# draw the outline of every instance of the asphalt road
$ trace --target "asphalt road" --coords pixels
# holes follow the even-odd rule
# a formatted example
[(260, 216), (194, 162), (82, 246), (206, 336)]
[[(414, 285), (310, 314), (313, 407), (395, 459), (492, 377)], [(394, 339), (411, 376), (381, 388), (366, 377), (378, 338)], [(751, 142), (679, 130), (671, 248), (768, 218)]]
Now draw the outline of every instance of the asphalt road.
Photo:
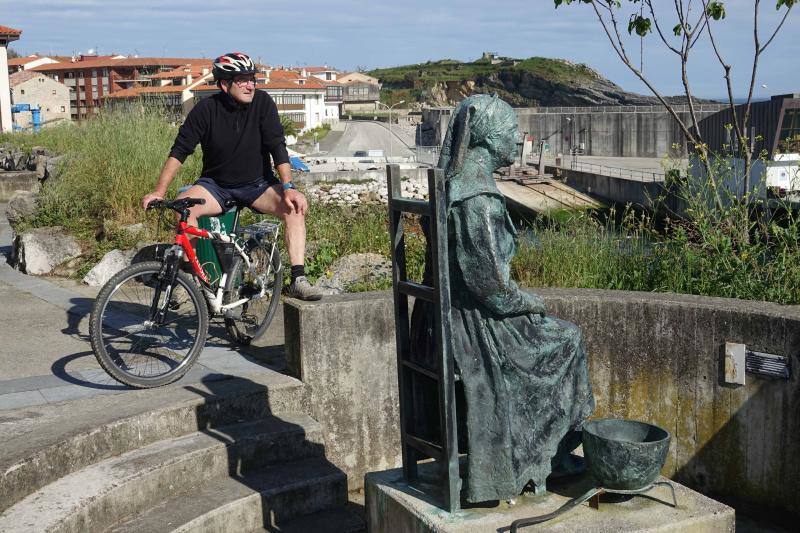
[(386, 156), (407, 157), (413, 155), (406, 143), (400, 138), (401, 132), (393, 130), (390, 136), (388, 126), (380, 123), (364, 121), (346, 121), (345, 129), (338, 141), (328, 152), (327, 156), (353, 157), (356, 151), (383, 150)]

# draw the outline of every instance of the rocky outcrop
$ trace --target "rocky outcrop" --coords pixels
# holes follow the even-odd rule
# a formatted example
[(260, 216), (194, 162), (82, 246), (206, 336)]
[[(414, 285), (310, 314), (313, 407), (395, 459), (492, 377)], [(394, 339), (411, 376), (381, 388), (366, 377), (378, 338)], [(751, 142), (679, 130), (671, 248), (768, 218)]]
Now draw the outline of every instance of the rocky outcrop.
[(45, 227), (28, 230), (15, 238), (14, 266), (27, 274), (39, 275), (51, 273), (57, 265), (79, 256), (82, 251), (76, 239), (67, 233), (60, 227)]
[[(565, 60), (549, 60), (543, 62), (539, 70), (528, 70), (514, 66), (500, 67), (486, 74), (468, 74), (470, 64), (434, 74), (435, 66), (409, 66), (407, 76), (383, 81), (383, 89), (390, 92), (398, 90), (407, 98), (410, 90), (416, 91), (419, 96), (413, 106), (452, 107), (465, 98), (474, 94), (495, 93), (514, 107), (568, 106), (631, 105), (660, 105), (657, 97), (628, 92), (585, 65), (577, 65)], [(666, 97), (670, 103), (685, 104), (685, 97)], [(712, 101), (696, 99), (698, 103), (709, 103)]]

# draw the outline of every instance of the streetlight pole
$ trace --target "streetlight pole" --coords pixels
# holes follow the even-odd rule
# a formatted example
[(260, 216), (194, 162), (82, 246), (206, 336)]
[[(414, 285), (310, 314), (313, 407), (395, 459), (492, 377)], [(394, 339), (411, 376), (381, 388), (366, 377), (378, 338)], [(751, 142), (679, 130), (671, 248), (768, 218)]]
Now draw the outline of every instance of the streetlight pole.
[(392, 113), (392, 109), (397, 106), (406, 102), (402, 100), (390, 106), (381, 102), (376, 102), (378, 105), (383, 106), (388, 109), (389, 115), (389, 132), (390, 136), (389, 141), (389, 153), (390, 151), (389, 159), (391, 160), (393, 157), (393, 147), (392, 124), (392, 119), (391, 117)]

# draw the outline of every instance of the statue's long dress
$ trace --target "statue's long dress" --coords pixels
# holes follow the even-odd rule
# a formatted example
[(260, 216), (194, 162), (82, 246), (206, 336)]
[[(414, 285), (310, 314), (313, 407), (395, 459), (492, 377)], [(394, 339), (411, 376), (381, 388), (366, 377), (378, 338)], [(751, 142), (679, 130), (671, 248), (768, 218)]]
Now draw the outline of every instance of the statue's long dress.
[[(461, 377), (466, 408), (466, 439), (468, 455), (467, 500), (473, 502), (514, 498), (531, 481), (541, 487), (551, 470), (551, 461), (558, 451), (560, 442), (571, 430), (578, 429), (595, 408), (589, 379), (586, 355), (579, 328), (570, 323), (533, 312), (544, 308), (539, 296), (521, 290), (510, 278), (510, 262), (515, 252), (515, 230), (506, 210), (504, 199), (487, 176), (473, 193), (449, 198), (449, 244), (454, 358)], [(417, 299), (412, 316), (411, 329), (412, 359), (435, 369), (432, 333), (432, 307), (426, 302)], [(431, 391), (418, 390), (415, 418), (425, 427), (418, 430), (439, 433)], [(426, 268), (426, 283), (432, 282), (430, 268)]]

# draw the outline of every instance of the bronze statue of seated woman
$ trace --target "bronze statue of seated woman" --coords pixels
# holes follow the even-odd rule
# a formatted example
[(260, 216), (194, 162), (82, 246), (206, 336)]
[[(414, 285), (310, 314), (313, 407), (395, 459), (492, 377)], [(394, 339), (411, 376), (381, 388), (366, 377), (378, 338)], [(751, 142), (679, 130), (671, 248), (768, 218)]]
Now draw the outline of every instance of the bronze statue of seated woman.
[[(541, 488), (553, 470), (569, 464), (569, 454), (580, 441), (577, 432), (594, 408), (585, 351), (577, 325), (547, 316), (542, 298), (520, 289), (510, 276), (510, 263), (516, 251), (516, 231), (493, 177), (493, 171), (514, 162), (519, 136), (516, 115), (510, 106), (492, 94), (467, 97), (453, 112), (438, 166), (445, 171), (447, 193), (449, 261), (451, 288), (453, 354), (463, 386), (459, 436), (468, 451), (466, 497), (469, 502), (513, 499), (529, 486)], [(416, 300), (411, 322), (411, 358), (420, 364), (433, 367), (433, 312), (430, 303)], [(418, 433), (437, 433), (438, 424), (426, 402), (426, 390), (417, 390), (414, 412)], [(423, 283), (431, 284), (430, 253)]]

